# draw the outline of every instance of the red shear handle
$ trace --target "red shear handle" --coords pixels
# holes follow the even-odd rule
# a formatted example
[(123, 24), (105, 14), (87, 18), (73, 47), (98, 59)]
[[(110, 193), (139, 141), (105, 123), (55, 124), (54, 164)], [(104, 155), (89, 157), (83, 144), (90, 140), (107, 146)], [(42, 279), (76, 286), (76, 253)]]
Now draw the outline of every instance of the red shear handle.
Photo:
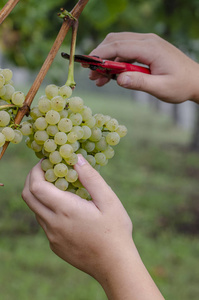
[[(110, 74), (118, 74), (124, 72), (131, 72), (133, 71), (140, 72), (148, 74), (152, 74), (151, 73), (149, 68), (136, 65), (128, 63), (120, 62), (110, 61), (106, 60), (108, 61), (104, 61), (103, 66)], [(101, 70), (100, 69), (101, 73), (106, 73), (106, 71), (105, 70)]]

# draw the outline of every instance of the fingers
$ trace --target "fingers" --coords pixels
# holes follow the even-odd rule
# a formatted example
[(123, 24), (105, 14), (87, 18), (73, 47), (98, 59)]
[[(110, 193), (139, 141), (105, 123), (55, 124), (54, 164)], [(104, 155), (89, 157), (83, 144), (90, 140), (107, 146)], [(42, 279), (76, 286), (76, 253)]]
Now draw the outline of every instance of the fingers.
[(117, 196), (115, 194), (97, 171), (91, 167), (91, 166), (85, 159), (82, 155), (78, 154), (78, 162), (75, 166), (75, 168), (78, 173), (79, 177), (79, 179), (83, 185), (87, 190), (91, 196), (95, 205), (97, 206), (99, 210), (103, 211), (110, 204), (118, 200)]

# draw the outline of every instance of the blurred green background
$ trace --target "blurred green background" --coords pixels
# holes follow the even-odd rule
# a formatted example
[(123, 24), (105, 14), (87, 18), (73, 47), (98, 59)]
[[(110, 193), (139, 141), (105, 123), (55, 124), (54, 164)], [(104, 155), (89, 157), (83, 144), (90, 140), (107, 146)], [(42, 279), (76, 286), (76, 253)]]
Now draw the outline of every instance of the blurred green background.
[[(88, 78), (88, 70), (82, 70), (76, 66), (75, 74), (77, 85), (74, 94), (82, 96), (86, 104), (91, 107), (94, 113), (99, 112), (111, 115), (128, 128), (128, 134), (115, 149), (117, 154), (100, 172), (122, 201), (134, 224), (134, 239), (145, 265), (166, 299), (186, 300), (199, 298), (199, 263), (198, 259), (199, 247), (199, 191), (198, 186), (199, 174), (197, 134), (199, 128), (197, 120), (198, 108), (192, 104), (195, 113), (190, 127), (182, 126), (179, 120), (179, 105), (168, 105), (169, 109), (161, 109), (158, 101), (142, 93), (135, 93), (121, 89), (113, 82), (102, 88), (95, 88)], [(69, 265), (54, 255), (49, 247), (47, 239), (35, 220), (34, 215), (27, 207), (21, 198), (21, 194), (26, 176), (38, 160), (23, 142), (18, 145), (10, 145), (0, 163), (0, 180), (5, 186), (0, 189), (0, 284), (1, 298), (5, 300), (25, 299), (44, 300), (64, 299), (71, 300), (105, 300), (106, 297), (102, 289), (94, 279)], [(105, 1), (90, 0), (81, 17), (78, 39), (78, 51), (86, 54), (102, 40), (109, 31), (124, 31), (155, 32), (170, 41), (197, 60), (199, 30), (197, 26), (199, 19), (199, 1), (193, 0), (188, 2), (184, 0), (166, 1), (161, 0), (113, 1)], [(45, 58), (62, 22), (55, 16), (61, 5), (70, 10), (76, 1), (51, 1), (21, 0), (11, 14), (0, 27), (1, 47), (1, 67), (12, 67), (17, 88), (27, 92), (39, 67)], [(59, 52), (33, 104), (37, 103), (38, 96), (43, 94), (45, 85), (49, 83), (63, 84), (67, 76), (67, 63), (64, 68)], [(70, 33), (66, 39), (65, 51), (70, 45)], [(1, 1), (2, 8), (6, 1)]]

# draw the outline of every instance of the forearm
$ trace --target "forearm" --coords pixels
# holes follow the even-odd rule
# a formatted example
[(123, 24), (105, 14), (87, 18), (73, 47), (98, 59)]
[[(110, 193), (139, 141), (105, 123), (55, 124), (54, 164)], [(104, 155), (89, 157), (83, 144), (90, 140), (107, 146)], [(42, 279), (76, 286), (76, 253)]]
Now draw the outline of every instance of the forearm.
[(144, 265), (134, 244), (132, 240), (129, 246), (124, 249), (122, 249), (118, 254), (118, 250), (113, 256), (109, 258), (109, 262), (106, 264), (107, 270), (103, 277), (98, 280), (102, 286), (109, 300), (162, 300), (164, 299), (157, 287), (150, 276)]

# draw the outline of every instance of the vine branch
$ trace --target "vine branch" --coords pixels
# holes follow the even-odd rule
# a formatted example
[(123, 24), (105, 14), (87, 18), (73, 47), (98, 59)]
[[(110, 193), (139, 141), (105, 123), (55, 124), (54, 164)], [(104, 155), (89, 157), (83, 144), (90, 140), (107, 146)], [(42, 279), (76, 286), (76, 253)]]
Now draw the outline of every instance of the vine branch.
[[(70, 13), (71, 14), (73, 18), (68, 17), (64, 19), (63, 23), (51, 49), (38, 74), (29, 91), (26, 96), (23, 106), (19, 109), (17, 114), (15, 118), (15, 124), (20, 124), (20, 123), (25, 115), (29, 112), (31, 104), (37, 92), (47, 73), (53, 61), (69, 30), (75, 21), (76, 23), (75, 19), (79, 20), (78, 19), (89, 0), (79, 0), (77, 4), (75, 6)], [(4, 145), (0, 155), (0, 161), (3, 156), (10, 142), (6, 142)], [(18, 2), (19, 0), (14, 1), (12, 0), (8, 2)]]
[(4, 6), (1, 10), (0, 13), (0, 24), (2, 23), (14, 8), (20, 0), (9, 0)]

